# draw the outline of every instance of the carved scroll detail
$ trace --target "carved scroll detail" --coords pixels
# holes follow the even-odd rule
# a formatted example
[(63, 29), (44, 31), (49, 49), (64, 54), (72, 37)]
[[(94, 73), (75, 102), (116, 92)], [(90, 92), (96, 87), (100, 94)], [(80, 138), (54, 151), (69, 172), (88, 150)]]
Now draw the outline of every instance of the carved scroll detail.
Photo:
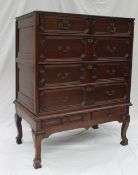
[(68, 79), (69, 75), (69, 73), (67, 72), (63, 73), (59, 72), (57, 75), (57, 78), (59, 78), (63, 80), (64, 80)]

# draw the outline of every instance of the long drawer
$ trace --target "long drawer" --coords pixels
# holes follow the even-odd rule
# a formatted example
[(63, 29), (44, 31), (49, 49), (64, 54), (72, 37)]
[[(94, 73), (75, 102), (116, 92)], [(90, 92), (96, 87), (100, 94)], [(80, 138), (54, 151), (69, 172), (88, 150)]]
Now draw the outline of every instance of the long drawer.
[(42, 88), (46, 88), (52, 86), (70, 85), (79, 84), (96, 83), (102, 81), (108, 81), (106, 80), (107, 78), (109, 82), (111, 80), (120, 79), (127, 80), (130, 72), (130, 67), (129, 62), (105, 62), (107, 63), (101, 62), (98, 63), (94, 62), (96, 63), (92, 63), (74, 64), (67, 64), (47, 65), (39, 65), (39, 87)]
[(108, 35), (106, 34), (115, 35), (119, 34), (130, 35), (132, 34), (133, 30), (132, 22), (127, 19), (128, 20), (122, 19), (117, 19), (117, 20), (114, 18), (110, 19), (105, 17), (91, 17), (87, 15), (83, 16), (75, 15), (76, 16), (64, 14), (44, 14), (44, 13), (39, 15), (39, 31), (45, 33), (59, 33), (78, 34), (83, 34)]
[(121, 59), (125, 60), (131, 58), (131, 45), (132, 39), (128, 37), (86, 37), (74, 36), (74, 37), (63, 35), (65, 36), (52, 36), (40, 35), (39, 42), (39, 63), (44, 63), (48, 61), (53, 61), (51, 62), (58, 61), (67, 62), (76, 61), (80, 62), (81, 61), (103, 60), (107, 60), (116, 59), (114, 60)]
[(122, 83), (107, 84), (86, 86), (69, 88), (64, 88), (48, 90), (43, 90), (39, 91), (39, 97), (40, 113), (43, 112), (44, 112), (51, 110), (59, 110), (67, 108), (78, 107), (82, 107), (91, 105), (108, 104), (117, 100), (117, 102), (128, 102), (129, 98), (129, 89), (127, 83)]

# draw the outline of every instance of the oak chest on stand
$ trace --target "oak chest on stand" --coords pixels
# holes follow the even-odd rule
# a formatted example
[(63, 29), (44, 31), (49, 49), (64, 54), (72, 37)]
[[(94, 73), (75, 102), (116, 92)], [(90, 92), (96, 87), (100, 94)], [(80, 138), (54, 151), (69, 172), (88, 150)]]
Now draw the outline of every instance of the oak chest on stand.
[(129, 112), (130, 98), (132, 57), (133, 37), (134, 19), (126, 18), (108, 17), (60, 13), (35, 11), (25, 15), (21, 16), (16, 19), (16, 101), (15, 99), (16, 113), (15, 115), (18, 134), (16, 138), (18, 144), (22, 143), (22, 130), (21, 121), (23, 117), (31, 126), (35, 149), (34, 168), (41, 168), (41, 140), (47, 137), (53, 133), (78, 128), (86, 128), (93, 127), (94, 129), (98, 128), (98, 124), (114, 121), (118, 121), (122, 123), (121, 134), (122, 139), (120, 143), (127, 146), (128, 142), (126, 134), (130, 119)]

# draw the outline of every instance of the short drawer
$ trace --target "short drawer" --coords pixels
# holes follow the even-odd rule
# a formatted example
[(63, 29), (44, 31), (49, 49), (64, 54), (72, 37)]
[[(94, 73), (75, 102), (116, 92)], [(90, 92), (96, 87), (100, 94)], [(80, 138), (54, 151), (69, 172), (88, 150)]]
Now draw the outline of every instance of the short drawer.
[(84, 127), (84, 128), (90, 126), (91, 126), (91, 114), (89, 113), (85, 113), (81, 114), (78, 114), (66, 116), (53, 118), (54, 119), (46, 119), (42, 124), (43, 129), (45, 126), (48, 130), (48, 128), (53, 128), (55, 127), (60, 128), (64, 127), (62, 128), (72, 129)]
[(107, 122), (114, 121), (119, 121), (119, 122), (123, 121), (123, 117), (127, 114), (127, 107), (125, 106), (121, 107), (116, 107), (108, 109), (102, 110), (97, 111), (92, 113), (92, 125), (94, 125)]
[(120, 37), (97, 37), (96, 40), (95, 46), (95, 50), (94, 55), (96, 59), (106, 60), (107, 59), (126, 59), (131, 57), (131, 44), (132, 40), (131, 39), (126, 37), (127, 38), (123, 37), (122, 38)]
[(76, 106), (74, 107), (80, 106), (84, 106), (86, 102), (86, 91), (85, 87), (77, 87), (73, 88), (69, 88), (48, 90), (43, 90), (39, 91), (39, 96), (40, 112), (45, 112), (49, 110), (63, 109), (66, 108)]
[(59, 36), (46, 36), (40, 35), (39, 42), (39, 62), (52, 61), (80, 61), (83, 59), (87, 58), (88, 56), (87, 46), (89, 41), (85, 38), (78, 37), (74, 37), (64, 36), (65, 37)]
[(129, 88), (127, 83), (112, 83), (114, 84), (99, 85), (95, 85), (93, 88), (93, 100), (95, 104), (96, 104), (109, 101), (115, 100), (124, 101), (122, 102), (130, 100), (129, 99)]
[(45, 14), (41, 14), (39, 17), (40, 24), (39, 28), (40, 32), (50, 32), (55, 34), (56, 33), (69, 33), (73, 34), (74, 33), (83, 34), (87, 34), (89, 32), (90, 24), (90, 18), (88, 17), (81, 17), (83, 18), (75, 17), (69, 17), (62, 15), (50, 15), (52, 16)]
[(91, 113), (85, 113), (83, 114), (78, 114), (69, 116), (69, 128), (72, 129), (77, 128), (90, 127), (91, 125)]
[(115, 21), (117, 20), (107, 20), (109, 19), (103, 20), (97, 19), (96, 21), (95, 19), (94, 25), (94, 29), (93, 27), (94, 33), (94, 34), (101, 35), (108, 35), (106, 34), (113, 35), (118, 35), (116, 34), (123, 35), (131, 35), (133, 31), (133, 27), (132, 24), (133, 26), (132, 22), (128, 21), (120, 20)]
[(65, 131), (63, 130), (68, 130), (68, 123), (66, 118), (64, 117), (58, 117), (54, 118), (48, 119), (42, 121), (42, 127), (44, 131), (45, 129), (48, 136), (53, 133), (56, 132)]
[(117, 78), (125, 80), (128, 79), (130, 72), (130, 67), (129, 63), (125, 62), (126, 63), (122, 62), (102, 62), (100, 63), (89, 63), (85, 65), (86, 69), (85, 68), (87, 75), (88, 78), (89, 76), (89, 82), (97, 82), (102, 81), (106, 80), (104, 81), (109, 81), (111, 79), (119, 79)]
[(52, 86), (64, 85), (73, 84), (79, 84), (85, 81), (85, 76), (84, 78), (85, 71), (82, 64), (60, 64), (55, 65), (40, 65), (39, 68), (39, 87), (42, 88)]
[(76, 114), (78, 115), (73, 115), (69, 116), (69, 119), (70, 123), (75, 123), (79, 121), (85, 121), (86, 119), (86, 117), (84, 117), (84, 114)]

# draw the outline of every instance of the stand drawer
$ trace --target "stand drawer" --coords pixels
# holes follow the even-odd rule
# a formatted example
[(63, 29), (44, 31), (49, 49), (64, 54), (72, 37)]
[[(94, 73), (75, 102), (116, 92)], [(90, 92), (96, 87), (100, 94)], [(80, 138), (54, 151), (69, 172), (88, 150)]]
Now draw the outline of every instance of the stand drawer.
[(107, 122), (114, 121), (119, 121), (119, 122), (123, 121), (123, 117), (127, 114), (127, 107), (125, 106), (121, 107), (116, 107), (112, 108), (99, 111), (93, 112), (92, 115), (92, 125), (94, 125)]

